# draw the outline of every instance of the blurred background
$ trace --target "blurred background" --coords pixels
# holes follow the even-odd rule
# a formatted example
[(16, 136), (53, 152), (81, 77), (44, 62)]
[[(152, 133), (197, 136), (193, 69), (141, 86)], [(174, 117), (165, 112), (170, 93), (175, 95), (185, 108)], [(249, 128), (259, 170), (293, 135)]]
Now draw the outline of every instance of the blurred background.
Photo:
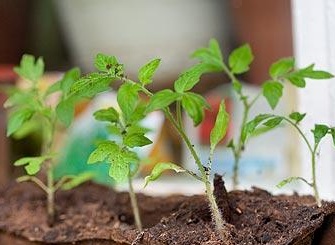
[[(249, 94), (257, 94), (262, 83), (268, 79), (268, 68), (273, 62), (282, 57), (292, 56), (298, 52), (297, 63), (313, 62), (314, 55), (305, 60), (301, 51), (303, 36), (308, 30), (299, 32), (304, 13), (308, 13), (313, 7), (313, 3), (303, 5), (302, 1), (276, 0), (144, 0), (98, 0), (94, 1), (84, 0), (0, 0), (0, 83), (4, 85), (15, 84), (18, 78), (12, 71), (13, 66), (19, 63), (21, 56), (25, 53), (43, 57), (48, 71), (45, 80), (49, 83), (59, 79), (61, 73), (74, 66), (80, 67), (84, 74), (94, 69), (92, 63), (95, 54), (99, 52), (117, 56), (120, 62), (125, 64), (128, 77), (135, 79), (139, 67), (154, 57), (162, 57), (162, 63), (151, 89), (155, 90), (172, 86), (179, 73), (193, 64), (189, 56), (196, 48), (206, 46), (211, 37), (219, 40), (224, 56), (227, 57), (231, 50), (245, 43), (250, 43), (255, 59), (249, 72), (241, 77)], [(309, 174), (307, 165), (300, 160), (305, 151), (299, 148), (300, 143), (294, 134), (288, 128), (281, 128), (251, 141), (243, 155), (241, 166), (241, 187), (255, 185), (275, 190), (275, 185), (282, 179), (290, 175)], [(208, 114), (203, 124), (197, 129), (185, 118), (186, 127), (204, 160), (208, 157), (208, 128), (212, 128), (216, 105), (224, 97), (232, 118), (227, 138), (236, 136), (240, 121), (242, 107), (237, 98), (232, 92), (228, 79), (224, 74), (204, 75), (203, 80), (195, 89), (205, 95), (214, 108), (214, 112)], [(23, 139), (5, 138), (6, 112), (1, 106), (0, 111), (0, 185), (19, 175), (22, 170), (13, 167), (11, 163), (19, 157), (38, 154), (40, 141), (38, 135), (31, 135)], [(175, 161), (190, 168), (194, 168), (191, 158), (180, 142), (178, 136), (173, 134), (169, 124), (158, 115), (154, 121), (156, 143), (143, 155), (151, 160), (143, 170), (143, 175), (159, 160)], [(80, 136), (87, 137), (89, 144), (78, 147), (78, 142), (83, 142), (74, 127), (63, 133), (57, 145), (65, 145), (64, 158), (60, 165), (59, 175), (85, 170), (86, 162), (85, 156), (79, 154), (83, 149), (87, 151), (92, 150), (93, 139), (104, 133), (98, 130), (89, 131), (90, 135)], [(229, 186), (233, 162), (231, 153), (223, 145), (218, 148), (214, 163), (215, 171), (225, 175)], [(291, 112), (300, 108), (299, 99), (301, 95), (288, 85), (283, 99), (276, 112), (281, 114)], [(92, 120), (90, 113), (81, 113), (81, 111), (90, 111), (90, 105), (83, 105), (84, 109), (77, 113), (77, 127), (99, 127), (86, 121)], [(251, 113), (251, 117), (259, 112), (270, 111), (264, 100), (260, 100)], [(103, 106), (107, 101), (106, 97), (95, 100)], [(0, 93), (1, 104), (6, 100), (6, 94)], [(76, 159), (71, 165), (67, 165), (72, 155)], [(332, 196), (335, 190), (327, 190), (328, 196)], [(194, 187), (184, 191), (196, 192)], [(321, 61), (327, 58), (320, 57), (321, 65), (327, 66)], [(312, 43), (304, 47), (311, 48)], [(294, 188), (300, 188), (298, 183)]]

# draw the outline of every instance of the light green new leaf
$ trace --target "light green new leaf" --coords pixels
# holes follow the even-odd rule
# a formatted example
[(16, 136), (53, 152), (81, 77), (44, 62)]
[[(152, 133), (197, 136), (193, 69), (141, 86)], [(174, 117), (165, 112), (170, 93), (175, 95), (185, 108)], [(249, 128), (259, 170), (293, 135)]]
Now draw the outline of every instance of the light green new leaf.
[(139, 160), (137, 156), (134, 152), (124, 149), (118, 149), (120, 150), (113, 153), (115, 154), (111, 154), (108, 158), (107, 161), (111, 163), (111, 165), (109, 171), (109, 175), (118, 182), (121, 182), (128, 178), (130, 173), (130, 165), (134, 163), (138, 163)]
[(63, 123), (64, 123), (67, 128), (71, 123), (73, 121), (75, 108), (75, 103), (77, 98), (73, 97), (69, 97), (69, 98), (60, 102), (56, 107), (56, 114), (58, 119)]
[(128, 120), (131, 123), (136, 123), (140, 121), (144, 118), (145, 118), (146, 114), (145, 115), (147, 104), (141, 101), (140, 100), (136, 107), (134, 111)]
[(61, 187), (62, 190), (70, 190), (82, 184), (83, 183), (88, 181), (94, 178), (95, 174), (91, 172), (86, 172), (82, 173), (78, 174), (80, 175), (72, 176), (69, 181), (65, 182)]
[(139, 90), (138, 86), (135, 86), (135, 84), (131, 82), (125, 82), (119, 89), (117, 95), (117, 100), (120, 108), (126, 120), (127, 121), (132, 115), (138, 103), (139, 97), (139, 93), (138, 95)]
[(152, 79), (159, 65), (161, 60), (159, 59), (154, 59), (140, 68), (138, 76), (139, 80), (142, 84), (142, 85), (146, 85), (152, 83)]
[(3, 106), (5, 107), (3, 108), (7, 108), (15, 106), (25, 106), (29, 105), (29, 108), (39, 109), (40, 107), (35, 97), (35, 95), (34, 93), (29, 91), (18, 90), (11, 94), (10, 96), (5, 102)]
[(135, 147), (139, 147), (151, 144), (153, 142), (141, 133), (131, 133), (133, 134), (128, 134), (124, 137), (123, 142), (125, 145), (131, 148)]
[(265, 97), (269, 104), (272, 109), (274, 109), (277, 105), (279, 101), (279, 100), (282, 96), (283, 90), (283, 86), (280, 82), (276, 81), (268, 81), (264, 83), (262, 87), (263, 91), (263, 96)]
[(80, 78), (80, 73), (81, 75), (80, 69), (77, 67), (75, 67), (68, 71), (63, 75), (62, 79), (58, 81), (49, 87), (46, 92), (46, 95), (49, 95), (53, 93), (61, 90), (65, 96), (65, 98), (70, 91), (72, 84)]
[(70, 91), (68, 95), (69, 96), (73, 97), (73, 96), (81, 98), (90, 98), (101, 92), (106, 91), (110, 89), (110, 85), (113, 81), (117, 79), (117, 77), (106, 73), (99, 73), (95, 72), (97, 73), (91, 73), (83, 77), (82, 77), (73, 83), (70, 89)]
[(226, 110), (224, 101), (222, 101), (219, 108), (219, 111), (216, 118), (215, 124), (210, 134), (210, 151), (212, 155), (213, 153), (215, 148), (218, 143), (223, 139), (226, 134), (229, 122), (229, 115)]
[(281, 59), (276, 62), (272, 64), (269, 70), (269, 73), (272, 78), (272, 79), (276, 80), (277, 78), (286, 74), (295, 68), (294, 67), (295, 62), (293, 58), (291, 57), (287, 58), (285, 58)]
[(206, 100), (200, 95), (195, 93), (189, 92), (183, 94), (182, 99), (182, 106), (185, 110), (188, 115), (190, 116), (193, 121), (194, 126), (198, 125), (203, 121), (204, 115), (205, 114), (204, 110), (210, 108), (210, 107)]
[(305, 179), (301, 177), (290, 177), (288, 178), (283, 180), (275, 186), (277, 186), (277, 188), (281, 188), (286, 185), (294, 181), (298, 181), (300, 180), (304, 182), (310, 186), (312, 185)]
[(232, 73), (236, 74), (240, 74), (245, 72), (249, 70), (249, 66), (253, 60), (254, 58), (252, 51), (249, 44), (245, 44), (240, 47), (234, 50), (230, 55), (228, 60), (230, 69), (231, 69)]
[(220, 47), (216, 39), (211, 39), (209, 43), (209, 46), (205, 48), (201, 48), (195, 51), (191, 56), (192, 57), (197, 58), (204, 63), (209, 64), (212, 68), (210, 69), (214, 72), (215, 71), (222, 71), (223, 67), (223, 62), (222, 53), (220, 49)]
[(167, 107), (178, 99), (181, 95), (172, 91), (173, 90), (168, 89), (164, 89), (154, 94), (150, 99), (148, 106), (146, 110), (147, 113), (157, 110), (162, 109)]
[(174, 84), (174, 88), (176, 92), (181, 93), (191, 90), (200, 80), (200, 78), (203, 74), (211, 71), (210, 67), (205, 63), (201, 63), (195, 65), (187, 70), (181, 74)]
[(306, 82), (304, 77), (301, 77), (299, 74), (293, 73), (289, 75), (288, 74), (287, 78), (292, 84), (299, 88), (304, 88), (306, 86)]
[(273, 117), (273, 115), (267, 114), (260, 114), (250, 121), (246, 123), (245, 127), (242, 130), (242, 135), (241, 139), (243, 144), (245, 144), (246, 141), (248, 137), (249, 137), (253, 134), (257, 127), (258, 126), (264, 121), (269, 118)]
[(118, 145), (114, 142), (109, 141), (105, 141), (100, 143), (99, 143), (97, 147), (90, 155), (87, 162), (89, 164), (91, 164), (104, 161), (107, 158), (111, 155), (118, 153), (120, 150)]
[(302, 113), (296, 112), (294, 112), (290, 114), (289, 117), (290, 119), (294, 120), (297, 125), (300, 121), (302, 121), (306, 115), (306, 113), (300, 114)]
[(314, 139), (315, 145), (319, 144), (319, 143), (323, 137), (325, 137), (329, 130), (329, 127), (327, 125), (319, 124), (315, 124), (315, 126), (313, 130), (312, 129), (313, 136), (314, 134)]
[(145, 183), (144, 187), (146, 187), (150, 181), (151, 182), (157, 180), (161, 175), (164, 171), (168, 170), (172, 170), (178, 173), (181, 172), (185, 172), (186, 170), (179, 166), (173, 163), (167, 162), (160, 162), (162, 163), (157, 163), (153, 169), (150, 175), (145, 177)]
[(29, 108), (24, 108), (14, 112), (9, 115), (7, 130), (7, 137), (18, 131), (24, 123), (30, 119), (33, 116), (34, 112)]
[(94, 63), (95, 66), (98, 70), (103, 72), (107, 72), (113, 69), (118, 65), (118, 62), (115, 56), (110, 56), (100, 53), (96, 55)]
[(297, 74), (305, 78), (318, 79), (327, 79), (335, 77), (330, 73), (325, 71), (318, 70), (314, 70), (314, 64), (313, 64), (311, 65), (310, 65), (305, 68), (301, 69), (297, 71)]
[(35, 60), (35, 56), (24, 54), (20, 62), (20, 66), (14, 68), (14, 71), (23, 78), (31, 81), (36, 84), (39, 79), (40, 79), (44, 72), (44, 62), (42, 58), (41, 57), (36, 60), (36, 63)]
[(94, 112), (93, 116), (94, 116), (96, 120), (100, 121), (117, 122), (119, 121), (119, 113), (112, 107), (110, 107), (110, 108), (98, 110), (99, 111)]
[(52, 159), (53, 156), (51, 155), (47, 155), (49, 156), (32, 157), (28, 157), (22, 158), (14, 162), (14, 166), (19, 166), (26, 165), (25, 168), (26, 172), (30, 175), (34, 175), (40, 171), (41, 167), (41, 166), (44, 162), (45, 161), (49, 159)]
[(264, 125), (269, 128), (271, 129), (276, 127), (277, 126), (283, 121), (283, 117), (278, 116), (273, 118), (272, 118), (263, 123), (263, 125)]

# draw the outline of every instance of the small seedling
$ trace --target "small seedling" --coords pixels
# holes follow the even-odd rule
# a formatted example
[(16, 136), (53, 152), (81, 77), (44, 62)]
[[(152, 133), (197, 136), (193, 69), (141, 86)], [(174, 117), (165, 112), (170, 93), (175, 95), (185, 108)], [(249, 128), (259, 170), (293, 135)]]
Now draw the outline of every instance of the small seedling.
[[(119, 136), (119, 141), (104, 141), (99, 143), (97, 148), (90, 156), (87, 162), (92, 163), (107, 160), (111, 165), (108, 175), (117, 180), (128, 179), (131, 200), (136, 224), (138, 229), (142, 229), (135, 196), (132, 187), (132, 179), (139, 167), (139, 160), (136, 154), (130, 148), (139, 147), (152, 143), (145, 135), (146, 131), (139, 123), (147, 114), (157, 110), (162, 110), (186, 144), (190, 151), (200, 172), (200, 176), (173, 163), (165, 162), (156, 164), (150, 176), (145, 179), (146, 184), (157, 179), (165, 170), (173, 170), (177, 172), (185, 172), (204, 183), (214, 221), (222, 237), (228, 236), (224, 232), (224, 222), (221, 215), (214, 197), (210, 181), (211, 162), (216, 145), (220, 142), (226, 133), (228, 122), (228, 115), (226, 111), (224, 102), (221, 103), (214, 128), (212, 130), (210, 138), (211, 145), (208, 162), (204, 164), (200, 161), (200, 158), (184, 129), (182, 121), (182, 108), (191, 117), (195, 125), (199, 125), (204, 117), (204, 110), (210, 107), (202, 96), (190, 91), (199, 81), (202, 74), (222, 69), (221, 64), (203, 62), (192, 67), (180, 75), (174, 84), (174, 90), (164, 89), (155, 93), (148, 90), (147, 85), (152, 84), (154, 74), (160, 63), (160, 59), (154, 59), (139, 69), (138, 82), (128, 79), (124, 73), (123, 67), (114, 56), (98, 54), (95, 61), (95, 65), (99, 72), (89, 74), (82, 78), (71, 87), (74, 99), (69, 98), (63, 105), (71, 105), (71, 101), (78, 97), (84, 97), (88, 92), (90, 96), (109, 89), (110, 78), (121, 80), (122, 84), (117, 93), (117, 99), (120, 112), (115, 108), (108, 108), (97, 111), (94, 115), (97, 120), (108, 122), (108, 131)], [(221, 60), (219, 46), (216, 46), (215, 59)], [(174, 103), (176, 107), (176, 115), (171, 114), (170, 107)], [(64, 119), (71, 118), (71, 113), (67, 113)], [(149, 99), (141, 101), (140, 94)], [(92, 85), (95, 91), (89, 91)], [(109, 79), (103, 80), (108, 75)]]
[[(237, 188), (239, 181), (239, 175), (238, 175), (241, 156), (244, 149), (245, 149), (246, 139), (247, 123), (249, 119), (249, 114), (252, 107), (259, 99), (263, 95), (271, 108), (271, 109), (275, 109), (283, 93), (284, 85), (286, 81), (299, 88), (305, 87), (307, 78), (316, 79), (327, 79), (333, 77), (330, 73), (323, 71), (315, 70), (313, 64), (301, 69), (295, 68), (295, 60), (292, 58), (283, 58), (272, 64), (269, 70), (270, 79), (264, 82), (262, 86), (262, 90), (254, 97), (250, 98), (250, 96), (244, 93), (242, 84), (241, 83), (237, 76), (248, 71), (254, 58), (250, 45), (245, 44), (232, 51), (228, 58), (228, 66), (222, 59), (217, 61), (217, 63), (221, 63), (222, 69), (231, 80), (233, 89), (236, 93), (243, 106), (243, 114), (238, 137), (236, 140), (231, 140), (228, 145), (232, 150), (234, 158), (232, 182), (233, 189)], [(212, 48), (217, 45), (215, 40), (211, 40), (208, 48), (202, 48), (197, 50), (193, 55), (193, 57), (198, 58), (202, 61), (205, 62), (213, 59), (213, 55), (216, 51)], [(271, 127), (266, 127), (255, 131), (253, 135), (256, 136), (266, 132), (272, 129)]]
[[(18, 133), (22, 136), (22, 129), (26, 135), (31, 132), (29, 129), (36, 130), (36, 127), (29, 127), (28, 124), (38, 123), (38, 130), (42, 130), (42, 151), (40, 156), (25, 157), (18, 160), (13, 164), (16, 166), (24, 166), (27, 174), (18, 178), (18, 182), (27, 181), (32, 181), (44, 191), (47, 195), (47, 211), (49, 224), (52, 225), (55, 217), (54, 196), (55, 192), (60, 189), (68, 190), (91, 178), (91, 174), (87, 173), (76, 176), (65, 176), (56, 182), (53, 175), (54, 161), (57, 154), (52, 151), (56, 126), (58, 120), (54, 106), (50, 102), (50, 96), (59, 91), (61, 94), (58, 98), (59, 103), (66, 99), (71, 85), (80, 75), (79, 69), (75, 68), (67, 72), (62, 79), (44, 90), (41, 82), (41, 78), (44, 73), (44, 63), (42, 58), (36, 59), (30, 55), (23, 55), (19, 68), (15, 66), (14, 71), (27, 83), (24, 88), (17, 87), (12, 90), (8, 99), (3, 106), (12, 109), (8, 119), (7, 134), (8, 137)], [(45, 168), (46, 174), (46, 183), (36, 176), (43, 168)]]

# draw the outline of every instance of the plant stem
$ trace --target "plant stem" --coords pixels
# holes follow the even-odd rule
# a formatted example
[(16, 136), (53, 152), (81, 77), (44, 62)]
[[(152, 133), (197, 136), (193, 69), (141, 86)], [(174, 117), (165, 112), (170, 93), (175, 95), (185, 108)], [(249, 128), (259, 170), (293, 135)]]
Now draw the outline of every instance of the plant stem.
[(130, 175), (130, 173), (128, 177), (129, 190), (129, 194), (133, 211), (135, 222), (137, 228), (141, 233), (142, 231), (142, 225), (140, 217), (139, 210), (135, 193), (133, 187), (132, 183), (132, 179)]
[(201, 179), (202, 181), (205, 185), (207, 198), (209, 202), (211, 212), (213, 220), (214, 220), (216, 228), (219, 233), (221, 238), (225, 241), (227, 239), (229, 235), (225, 233), (224, 225), (225, 223), (222, 217), (221, 213), (219, 209), (212, 190), (211, 184), (209, 180), (209, 175), (202, 164), (199, 157), (189, 139), (185, 133), (182, 128), (179, 127), (178, 123), (174, 118), (171, 113), (167, 108), (166, 110), (164, 110), (165, 114), (169, 121), (170, 121), (177, 131), (186, 144), (192, 155), (199, 170), (201, 174)]
[(306, 144), (309, 150), (311, 155), (312, 169), (312, 181), (311, 185), (313, 189), (315, 199), (318, 207), (321, 207), (321, 201), (319, 195), (318, 189), (316, 181), (316, 151), (318, 147), (318, 144), (315, 145), (313, 149), (310, 143), (297, 124), (285, 117), (283, 117), (283, 119), (295, 128), (301, 136)]

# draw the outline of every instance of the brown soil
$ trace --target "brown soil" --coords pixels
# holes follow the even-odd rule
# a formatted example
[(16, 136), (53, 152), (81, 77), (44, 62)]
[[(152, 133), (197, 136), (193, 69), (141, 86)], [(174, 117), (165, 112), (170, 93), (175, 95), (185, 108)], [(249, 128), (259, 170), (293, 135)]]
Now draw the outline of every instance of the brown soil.
[[(127, 193), (118, 193), (106, 187), (90, 183), (85, 184), (71, 191), (56, 193), (57, 218), (54, 227), (47, 226), (45, 203), (45, 195), (36, 187), (30, 183), (18, 184), (13, 184), (0, 192), (0, 244), (13, 244), (22, 245), (27, 244), (27, 240), (36, 242), (69, 244), (75, 242), (82, 244), (189, 244), (239, 244), (252, 245), (260, 244), (277, 245), (281, 244), (304, 245), (311, 244), (330, 245), (335, 244), (334, 234), (335, 226), (335, 203), (324, 202), (322, 208), (317, 208), (312, 197), (308, 196), (274, 196), (263, 190), (255, 188), (251, 191), (234, 191), (226, 194), (222, 181), (217, 177), (215, 193), (223, 215), (228, 223), (225, 228), (231, 235), (231, 241), (221, 241), (214, 227), (205, 197), (199, 195), (190, 197), (180, 196), (175, 196), (155, 198), (139, 194), (138, 199), (145, 230), (139, 234), (133, 226), (133, 218), (131, 212), (129, 198)], [(20, 237), (13, 243), (13, 238)]]

